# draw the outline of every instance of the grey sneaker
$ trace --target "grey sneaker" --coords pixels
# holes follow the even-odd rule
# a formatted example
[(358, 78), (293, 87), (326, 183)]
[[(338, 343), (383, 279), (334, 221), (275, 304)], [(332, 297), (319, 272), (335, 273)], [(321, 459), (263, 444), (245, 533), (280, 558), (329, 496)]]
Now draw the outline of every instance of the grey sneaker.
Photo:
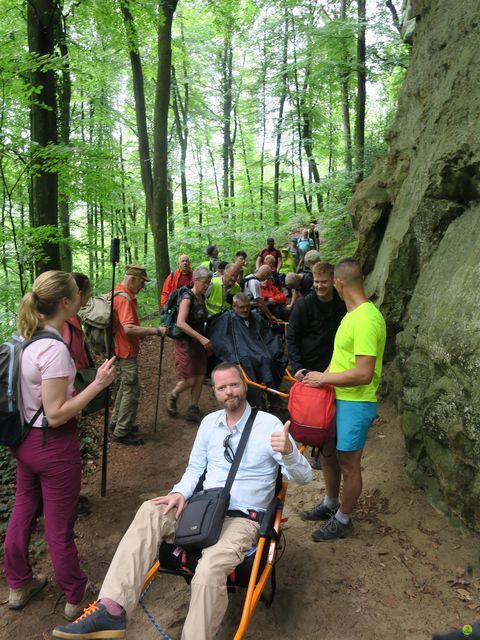
[(174, 417), (178, 414), (177, 407), (177, 403), (178, 397), (173, 396), (171, 392), (170, 391), (167, 395), (167, 412), (169, 415)]
[(317, 542), (334, 540), (339, 538), (343, 538), (349, 535), (353, 532), (353, 524), (351, 518), (347, 525), (343, 524), (333, 515), (323, 527), (313, 532), (311, 536), (314, 541)]
[(43, 589), (47, 583), (47, 579), (43, 574), (39, 574), (33, 577), (32, 581), (25, 587), (18, 589), (9, 589), (8, 609), (20, 610), (23, 609), (30, 600), (33, 597)]
[(89, 603), (96, 601), (97, 596), (99, 591), (98, 586), (88, 580), (87, 582), (83, 596), (80, 602), (75, 604), (66, 602), (64, 609), (63, 616), (66, 620), (71, 622), (77, 619), (90, 605)]
[(302, 511), (299, 515), (302, 520), (307, 521), (312, 521), (329, 520), (335, 514), (338, 509), (338, 505), (331, 508), (326, 506), (323, 501), (321, 503), (309, 510)]

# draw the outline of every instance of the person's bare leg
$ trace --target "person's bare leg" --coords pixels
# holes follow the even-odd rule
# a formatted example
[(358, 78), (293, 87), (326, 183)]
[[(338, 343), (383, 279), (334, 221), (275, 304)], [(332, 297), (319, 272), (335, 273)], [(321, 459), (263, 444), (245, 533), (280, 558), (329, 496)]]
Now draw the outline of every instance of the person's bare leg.
[(342, 498), (340, 507), (340, 511), (344, 514), (350, 515), (355, 507), (362, 490), (363, 484), (361, 470), (361, 460), (363, 449), (350, 452), (344, 452), (338, 451), (337, 454), (342, 476), (343, 482)]
[(184, 378), (186, 379), (181, 379), (177, 384), (173, 390), (174, 395), (178, 396), (183, 392), (193, 387), (195, 380), (195, 378)]
[(203, 375), (190, 379), (194, 382), (191, 387), (191, 397), (192, 405), (198, 406), (199, 401), (201, 394), (203, 383), (204, 377)]
[(341, 471), (334, 442), (333, 441), (326, 444), (320, 454), (320, 460), (326, 488), (326, 496), (334, 499), (338, 499), (341, 479)]

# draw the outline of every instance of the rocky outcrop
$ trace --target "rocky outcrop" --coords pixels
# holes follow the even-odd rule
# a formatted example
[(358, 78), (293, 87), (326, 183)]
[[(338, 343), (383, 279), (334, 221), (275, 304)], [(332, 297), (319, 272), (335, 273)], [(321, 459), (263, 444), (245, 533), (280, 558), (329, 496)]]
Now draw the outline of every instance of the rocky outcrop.
[(388, 355), (393, 359), (387, 379), (388, 387), (397, 400), (407, 444), (417, 479), (436, 478), (448, 505), (462, 520), (480, 530), (480, 67), (478, 56), (480, 49), (480, 14), (476, 3), (469, 0), (410, 0), (410, 12), (416, 19), (411, 63), (401, 92), (396, 119), (389, 135), (389, 154), (378, 162), (371, 176), (359, 186), (349, 208), (359, 237), (358, 255), (365, 269), (368, 293), (380, 304), (388, 323)]

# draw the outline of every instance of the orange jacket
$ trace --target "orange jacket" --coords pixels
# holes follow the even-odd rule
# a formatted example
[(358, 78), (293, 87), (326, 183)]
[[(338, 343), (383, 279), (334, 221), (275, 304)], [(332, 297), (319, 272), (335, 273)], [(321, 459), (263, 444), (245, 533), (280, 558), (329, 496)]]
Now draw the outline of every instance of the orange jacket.
[(265, 286), (261, 285), (261, 291), (262, 299), (266, 301), (268, 300), (277, 304), (286, 304), (286, 296), (269, 280)]
[[(174, 290), (178, 288), (179, 284), (178, 285), (182, 273), (180, 269), (176, 269), (176, 270), (168, 275), (164, 282), (161, 295), (161, 305), (164, 306), (167, 301), (169, 296)], [(193, 285), (193, 273), (194, 272), (190, 271), (190, 281), (186, 284)]]

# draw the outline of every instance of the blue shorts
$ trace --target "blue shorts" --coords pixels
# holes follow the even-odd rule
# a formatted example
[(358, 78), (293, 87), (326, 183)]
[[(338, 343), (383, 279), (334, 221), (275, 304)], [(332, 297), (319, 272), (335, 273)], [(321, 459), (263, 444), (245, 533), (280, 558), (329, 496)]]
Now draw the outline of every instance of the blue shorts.
[(354, 401), (336, 400), (336, 413), (337, 451), (356, 451), (363, 448), (366, 442), (369, 428), (376, 416), (377, 402), (372, 402)]

